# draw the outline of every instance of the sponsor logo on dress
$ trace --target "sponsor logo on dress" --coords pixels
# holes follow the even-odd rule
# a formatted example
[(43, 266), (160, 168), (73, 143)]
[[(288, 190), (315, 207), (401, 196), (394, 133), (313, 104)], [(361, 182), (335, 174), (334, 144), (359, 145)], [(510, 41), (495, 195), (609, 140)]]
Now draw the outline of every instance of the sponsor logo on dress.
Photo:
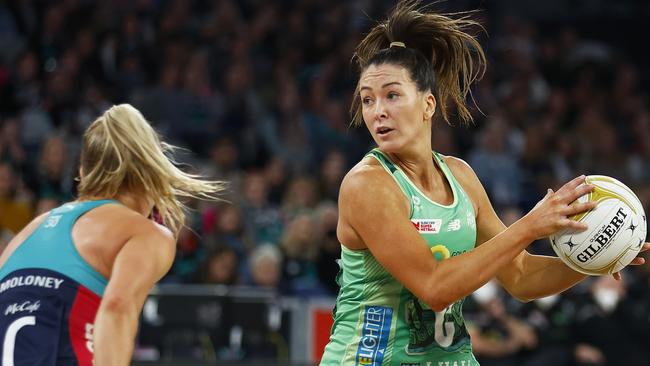
[(390, 333), (393, 311), (391, 307), (377, 306), (366, 306), (364, 312), (361, 336), (358, 344), (358, 348), (356, 358), (356, 366), (364, 365), (377, 366), (382, 365), (387, 344)]
[(476, 226), (476, 219), (472, 212), (467, 211), (466, 218), (468, 226), (470, 226), (470, 228), (475, 228)]
[(442, 225), (442, 219), (413, 219), (411, 221), (419, 233), (435, 234), (439, 233)]
[(15, 303), (8, 305), (4, 312), (4, 315), (12, 315), (18, 312), (29, 312), (30, 314), (36, 311), (40, 308), (40, 300), (35, 301), (37, 302), (25, 301), (21, 303)]

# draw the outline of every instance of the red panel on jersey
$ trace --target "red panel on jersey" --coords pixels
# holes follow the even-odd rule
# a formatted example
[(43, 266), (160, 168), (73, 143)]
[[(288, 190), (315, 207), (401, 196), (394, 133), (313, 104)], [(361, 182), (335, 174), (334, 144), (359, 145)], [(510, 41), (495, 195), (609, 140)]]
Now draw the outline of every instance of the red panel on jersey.
[(70, 340), (79, 365), (82, 366), (93, 366), (93, 346), (92, 339), (94, 320), (101, 301), (101, 298), (88, 289), (80, 285), (69, 315), (69, 330)]

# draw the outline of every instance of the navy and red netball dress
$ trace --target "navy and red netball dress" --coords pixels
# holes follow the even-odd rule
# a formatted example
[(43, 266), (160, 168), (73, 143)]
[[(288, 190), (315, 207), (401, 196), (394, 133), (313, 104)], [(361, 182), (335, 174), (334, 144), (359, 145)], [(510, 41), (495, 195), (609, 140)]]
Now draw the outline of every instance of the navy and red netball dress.
[(92, 365), (93, 353), (92, 337), (94, 320), (107, 282), (105, 278), (91, 267), (80, 255), (73, 244), (71, 232), (73, 225), (80, 216), (99, 205), (116, 202), (111, 200), (93, 201), (67, 203), (51, 211), (43, 222), (15, 251), (0, 270), (0, 354), (3, 366), (26, 365)]

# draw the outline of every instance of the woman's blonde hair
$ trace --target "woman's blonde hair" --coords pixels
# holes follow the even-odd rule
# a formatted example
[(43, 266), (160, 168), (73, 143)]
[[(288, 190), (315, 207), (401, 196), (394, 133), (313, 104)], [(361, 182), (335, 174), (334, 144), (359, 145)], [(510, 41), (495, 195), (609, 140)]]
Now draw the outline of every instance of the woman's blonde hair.
[(224, 189), (224, 182), (203, 180), (200, 176), (184, 172), (174, 165), (173, 154), (176, 147), (161, 141), (160, 137), (137, 109), (128, 104), (120, 104), (109, 109), (89, 126), (84, 135), (81, 156), (81, 167), (83, 171), (78, 188), (80, 198), (87, 197), (99, 197), (114, 198), (120, 194), (128, 192), (137, 194), (155, 207), (167, 227), (177, 236), (184, 224), (185, 208), (179, 197), (190, 197), (202, 199), (218, 200), (217, 194)]

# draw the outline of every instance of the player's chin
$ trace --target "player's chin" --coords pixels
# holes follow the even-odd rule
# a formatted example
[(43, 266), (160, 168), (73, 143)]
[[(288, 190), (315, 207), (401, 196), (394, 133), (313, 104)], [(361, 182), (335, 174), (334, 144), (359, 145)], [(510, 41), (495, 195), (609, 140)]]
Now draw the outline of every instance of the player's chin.
[(387, 140), (383, 140), (375, 138), (375, 141), (378, 147), (382, 152), (387, 153), (398, 153), (404, 150), (404, 144), (399, 142), (397, 139)]

